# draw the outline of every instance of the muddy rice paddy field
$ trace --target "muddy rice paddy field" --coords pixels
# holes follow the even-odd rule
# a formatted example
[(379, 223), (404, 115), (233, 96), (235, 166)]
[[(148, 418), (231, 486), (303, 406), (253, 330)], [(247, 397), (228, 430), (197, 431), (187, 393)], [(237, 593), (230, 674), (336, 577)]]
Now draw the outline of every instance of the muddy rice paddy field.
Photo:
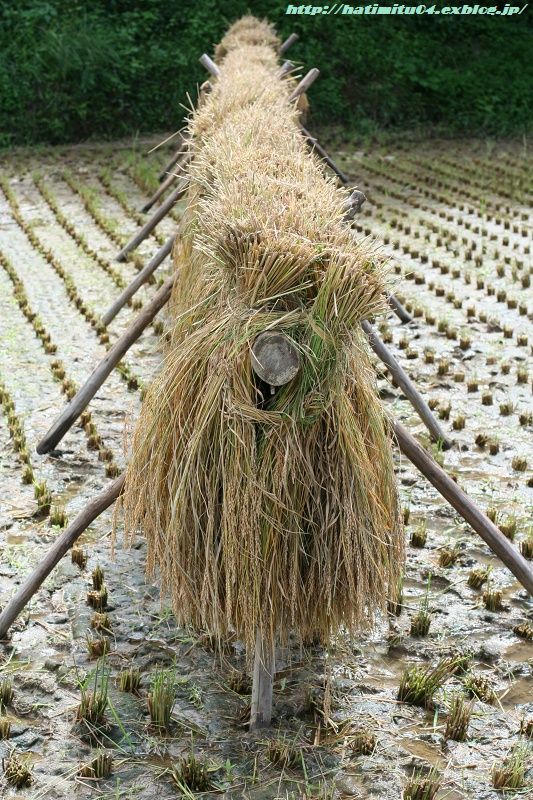
[[(279, 653), (272, 730), (252, 735), (245, 728), (250, 686), (241, 644), (234, 640), (217, 649), (208, 632), (178, 628), (157, 586), (144, 580), (144, 541), (127, 550), (118, 538), (114, 557), (111, 550), (112, 512), (104, 513), (82, 538), (80, 548), (62, 561), (0, 647), (0, 796), (8, 798), (167, 798), (192, 796), (296, 800), (346, 798), (492, 800), (502, 796), (501, 785), (517, 784), (511, 796), (531, 797), (533, 621), (531, 600), (510, 573), (405, 459), (396, 456), (406, 526), (407, 560), (403, 584), (389, 602), (389, 614), (372, 633), (353, 640), (341, 634), (330, 651), (296, 641)], [(142, 388), (159, 369), (164, 313), (127, 354), (79, 421), (50, 456), (39, 457), (34, 449), (61, 409), (165, 276), (169, 261), (107, 328), (99, 319), (127, 282), (177, 227), (179, 205), (125, 264), (113, 260), (118, 250), (146, 219), (138, 210), (157, 184), (157, 175), (170, 150), (145, 155), (153, 142), (140, 141), (15, 153), (4, 159), (0, 187), (0, 607), (71, 519), (124, 467), (124, 429), (129, 417), (138, 413)], [(377, 239), (390, 258), (393, 286), (414, 319), (404, 326), (391, 314), (378, 325), (384, 338), (433, 408), (455, 445), (446, 452), (431, 444), (413, 409), (377, 366), (380, 392), (387, 407), (407, 425), (528, 558), (533, 556), (531, 517), (533, 478), (531, 212), (533, 160), (523, 145), (439, 142), (339, 148), (333, 154), (368, 199), (354, 225), (358, 235)], [(165, 727), (153, 722), (158, 710), (167, 717)]]

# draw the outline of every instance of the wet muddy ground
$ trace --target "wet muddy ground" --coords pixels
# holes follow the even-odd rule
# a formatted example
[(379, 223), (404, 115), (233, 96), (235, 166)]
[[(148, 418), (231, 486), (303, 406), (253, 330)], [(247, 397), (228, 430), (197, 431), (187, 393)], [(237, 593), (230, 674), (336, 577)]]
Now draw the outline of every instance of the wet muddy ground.
[[(372, 634), (353, 640), (341, 635), (328, 652), (295, 642), (279, 653), (273, 729), (253, 736), (245, 728), (250, 689), (239, 641), (216, 650), (208, 632), (178, 629), (156, 585), (144, 580), (144, 544), (111, 553), (112, 512), (104, 513), (81, 539), (87, 562), (82, 569), (66, 556), (0, 646), (0, 693), (13, 684), (0, 713), (0, 756), (5, 770), (17, 757), (32, 770), (29, 786), (14, 788), (0, 770), (0, 796), (8, 798), (168, 798), (194, 795), (193, 770), (205, 797), (255, 798), (436, 798), (492, 800), (503, 795), (493, 787), (494, 772), (511, 753), (526, 775), (515, 796), (527, 796), (533, 778), (527, 733), (533, 729), (533, 619), (531, 601), (519, 584), (406, 460), (397, 456), (397, 469), (406, 521), (407, 561), (402, 591), (390, 601), (390, 613)], [(527, 556), (533, 551), (532, 510), (531, 232), (532, 160), (523, 145), (452, 142), (337, 145), (335, 157), (369, 199), (354, 223), (358, 235), (377, 239), (390, 259), (394, 289), (414, 318), (404, 326), (391, 314), (379, 326), (383, 336), (431, 405), (455, 446), (444, 452), (429, 442), (425, 429), (404, 397), (381, 375), (378, 382), (384, 401)], [(13, 152), (4, 162), (0, 192), (0, 464), (0, 607), (61, 531), (63, 509), (69, 520), (124, 467), (123, 436), (125, 420), (138, 412), (141, 386), (157, 372), (160, 356), (158, 324), (146, 331), (89, 406), (90, 416), (75, 425), (52, 455), (40, 458), (34, 449), (68, 398), (138, 311), (126, 307), (107, 329), (98, 320), (136, 270), (176, 228), (179, 207), (124, 265), (113, 260), (118, 249), (144, 222), (139, 209), (156, 185), (156, 174), (171, 150), (147, 154), (151, 141), (105, 145)], [(424, 707), (398, 699), (399, 686), (412, 666), (441, 668), (441, 679)], [(172, 714), (166, 731), (150, 723), (147, 698), (163, 675), (171, 682)], [(97, 685), (109, 689), (103, 718), (94, 726), (78, 718), (80, 704)], [(103, 621), (87, 603), (94, 569), (102, 567), (108, 598)], [(140, 670), (140, 688), (135, 694), (121, 690), (119, 674), (130, 667)], [(453, 706), (465, 708), (470, 721), (463, 742), (452, 724)], [(429, 776), (436, 791), (412, 788)], [(154, 284), (138, 292), (142, 303), (155, 292)], [(95, 658), (99, 647), (109, 649), (103, 660)], [(169, 263), (155, 274), (160, 282)]]

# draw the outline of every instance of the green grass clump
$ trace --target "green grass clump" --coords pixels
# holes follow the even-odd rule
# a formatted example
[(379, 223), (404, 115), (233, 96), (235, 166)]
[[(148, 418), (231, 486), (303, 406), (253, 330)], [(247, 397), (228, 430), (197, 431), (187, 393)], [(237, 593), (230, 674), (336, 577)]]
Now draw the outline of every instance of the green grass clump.
[(130, 667), (120, 671), (117, 677), (117, 685), (120, 690), (124, 692), (128, 692), (134, 694), (139, 694), (141, 682), (141, 676), (139, 668), (134, 667)]
[(102, 751), (97, 754), (90, 762), (80, 765), (78, 769), (78, 776), (83, 778), (102, 779), (108, 778), (111, 775), (113, 763), (113, 759), (112, 754)]
[(467, 582), (469, 587), (474, 589), (478, 589), (482, 587), (484, 583), (488, 580), (490, 573), (490, 569), (483, 567), (478, 567), (471, 570), (468, 577)]
[(494, 704), (497, 700), (496, 694), (489, 680), (484, 676), (478, 673), (469, 673), (462, 679), (463, 686), (470, 695), (488, 704)]
[(435, 667), (419, 665), (414, 665), (405, 669), (401, 677), (398, 693), (398, 700), (416, 706), (429, 707), (437, 690), (441, 688), (445, 682), (457, 670), (457, 662), (454, 657), (440, 660)]
[(527, 747), (520, 744), (513, 748), (503, 761), (493, 766), (492, 771), (492, 781), (494, 788), (504, 791), (520, 789), (525, 786), (525, 780), (526, 764), (528, 753)]
[(281, 768), (294, 767), (300, 763), (302, 755), (300, 747), (296, 746), (294, 742), (290, 741), (284, 737), (269, 740), (266, 745), (265, 754), (270, 762)]
[(375, 749), (377, 740), (375, 734), (370, 731), (363, 729), (359, 729), (350, 734), (349, 741), (349, 747), (353, 754), (358, 755), (363, 755), (367, 756), (372, 755)]
[(12, 703), (14, 697), (14, 693), (12, 681), (8, 678), (3, 678), (5, 679), (0, 680), (0, 713), (6, 707)]
[(210, 779), (208, 769), (206, 764), (192, 753), (187, 757), (181, 759), (171, 770), (171, 778), (184, 797), (192, 797), (191, 793), (197, 793), (206, 792), (214, 787)]
[(157, 727), (162, 729), (167, 730), (169, 726), (176, 693), (176, 674), (174, 669), (159, 669), (155, 672), (150, 692), (149, 691), (147, 699), (149, 712), (152, 724)]
[(0, 741), (9, 739), (11, 734), (11, 722), (9, 718), (5, 716), (0, 712)]
[(441, 777), (436, 768), (432, 768), (429, 772), (421, 771), (415, 771), (408, 780), (403, 792), (403, 800), (434, 800), (441, 784)]
[(425, 546), (427, 539), (427, 525), (424, 519), (415, 526), (411, 532), (410, 541), (411, 546), (418, 548), (421, 548)]
[(467, 703), (461, 694), (454, 694), (446, 723), (445, 734), (445, 738), (461, 742), (466, 740), (469, 725), (473, 709), (473, 703)]
[(533, 624), (528, 621), (525, 621), (513, 627), (513, 632), (519, 637), (529, 641), (533, 640)]
[(99, 664), (94, 672), (93, 681), (91, 689), (86, 685), (81, 685), (81, 700), (76, 713), (76, 718), (78, 722), (86, 723), (93, 727), (101, 725), (104, 721), (106, 712), (108, 705), (108, 684), (109, 676), (103, 665)]
[(17, 789), (28, 787), (32, 783), (33, 779), (31, 769), (27, 762), (20, 757), (17, 753), (12, 752), (10, 756), (3, 761), (4, 775), (8, 784)]

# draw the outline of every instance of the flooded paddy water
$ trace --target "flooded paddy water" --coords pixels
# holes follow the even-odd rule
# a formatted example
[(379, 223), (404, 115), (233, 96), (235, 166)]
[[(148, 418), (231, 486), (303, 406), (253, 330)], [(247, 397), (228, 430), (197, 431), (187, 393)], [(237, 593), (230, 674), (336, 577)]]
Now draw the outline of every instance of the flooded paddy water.
[[(511, 754), (526, 774), (515, 796), (527, 796), (532, 784), (530, 737), (533, 733), (533, 619), (531, 597), (407, 460), (396, 455), (406, 527), (407, 561), (403, 585), (390, 601), (390, 613), (372, 634), (353, 639), (340, 635), (329, 651), (295, 640), (278, 654), (273, 728), (252, 736), (244, 726), (251, 696), (241, 644), (235, 641), (216, 649), (208, 631), (179, 629), (156, 585), (144, 579), (145, 543), (126, 549), (118, 538), (114, 556), (111, 545), (112, 511), (105, 512), (82, 537), (82, 568), (67, 556), (47, 580), (0, 647), (0, 707), (1, 798), (133, 798), (212, 797), (308, 800), (315, 798), (432, 798), (495, 800), (494, 771)], [(393, 288), (414, 319), (403, 326), (392, 313), (379, 324), (381, 334), (428, 401), (455, 446), (444, 452), (431, 443), (413, 408), (376, 365), (383, 400), (526, 555), (532, 557), (533, 464), (531, 230), (532, 158), (521, 145), (437, 141), (423, 144), (339, 145), (332, 154), (368, 198), (354, 224), (357, 235), (376, 239), (390, 259)], [(126, 307), (106, 329), (98, 320), (136, 271), (175, 230), (180, 211), (177, 207), (126, 263), (116, 263), (115, 254), (146, 219), (138, 211), (157, 184), (156, 176), (170, 151), (146, 155), (153, 141), (14, 152), (6, 159), (0, 186), (0, 475), (0, 607), (60, 533), (63, 509), (70, 520), (124, 467), (124, 426), (139, 411), (141, 388), (157, 371), (161, 356), (157, 321), (134, 345), (89, 406), (90, 416), (75, 424), (52, 455), (39, 457), (34, 449), (68, 399), (135, 316), (138, 308)], [(399, 691), (414, 666), (443, 669), (429, 697), (418, 705)], [(151, 722), (148, 699), (165, 680), (171, 683), (171, 716), (165, 730)], [(107, 686), (107, 705), (95, 725), (80, 716), (80, 703)], [(100, 613), (88, 604), (97, 566), (103, 570), (108, 602)], [(4, 771), (15, 754), (32, 772), (27, 786), (13, 787)], [(465, 732), (453, 725), (455, 707), (468, 716)], [(143, 286), (136, 307), (153, 295), (155, 285)], [(169, 269), (167, 261), (155, 276), (160, 283)]]

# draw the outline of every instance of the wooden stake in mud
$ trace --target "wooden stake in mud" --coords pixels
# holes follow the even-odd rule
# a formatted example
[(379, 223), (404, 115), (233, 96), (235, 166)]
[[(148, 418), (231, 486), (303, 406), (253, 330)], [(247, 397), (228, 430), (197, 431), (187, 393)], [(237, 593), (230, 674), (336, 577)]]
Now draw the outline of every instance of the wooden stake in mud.
[(411, 380), (379, 337), (368, 321), (364, 320), (361, 325), (368, 338), (370, 345), (378, 357), (387, 367), (393, 378), (417, 412), (430, 434), (433, 441), (442, 443), (443, 449), (449, 449), (453, 443), (445, 434), (422, 397)]
[(37, 453), (45, 454), (53, 450), (83, 411), (111, 372), (117, 365), (133, 343), (138, 339), (144, 330), (169, 299), (177, 275), (176, 271), (162, 286), (151, 301), (142, 310), (134, 322), (116, 342), (93, 372), (82, 388), (74, 396), (58, 419), (37, 446)]
[(123, 291), (102, 317), (104, 324), (108, 325), (133, 296), (137, 291), (149, 278), (170, 253), (178, 233), (171, 236)]
[(264, 638), (259, 630), (257, 631), (254, 658), (251, 704), (251, 711), (249, 727), (251, 731), (270, 726), (271, 721), (273, 698), (273, 688), (275, 673), (275, 645), (269, 638)]
[(170, 210), (183, 196), (187, 189), (187, 182), (184, 181), (177, 187), (159, 207), (153, 215), (138, 232), (132, 238), (117, 255), (116, 261), (124, 261), (128, 253), (136, 249), (166, 215)]
[[(300, 356), (292, 341), (282, 332), (273, 330), (263, 332), (256, 337), (251, 349), (251, 362), (254, 372), (264, 381), (272, 387), (278, 387), (286, 384), (294, 378), (300, 369)], [(275, 670), (275, 647), (272, 637), (258, 629), (256, 636), (251, 705), (250, 730), (255, 730), (270, 725), (272, 713), (273, 689)]]
[(53, 569), (74, 543), (93, 521), (115, 501), (123, 490), (126, 475), (122, 474), (104, 491), (100, 494), (87, 505), (56, 540), (52, 547), (43, 559), (21, 585), (14, 596), (8, 603), (0, 615), (0, 640), (5, 637), (10, 627)]

